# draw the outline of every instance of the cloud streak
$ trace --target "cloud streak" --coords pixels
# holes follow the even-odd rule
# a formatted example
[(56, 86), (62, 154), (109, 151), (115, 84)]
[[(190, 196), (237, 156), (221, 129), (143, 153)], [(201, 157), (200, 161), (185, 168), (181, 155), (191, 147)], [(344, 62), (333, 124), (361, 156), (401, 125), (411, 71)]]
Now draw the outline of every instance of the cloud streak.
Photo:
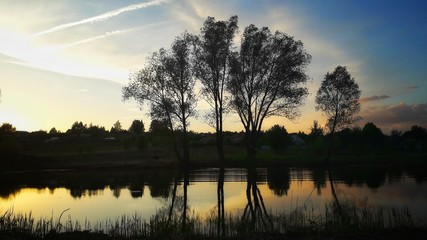
[(74, 42), (66, 44), (62, 44), (58, 46), (52, 47), (55, 48), (64, 49), (72, 47), (78, 45), (94, 41), (105, 38), (110, 36), (127, 32), (132, 30), (133, 29), (129, 29), (125, 30), (119, 30), (107, 32), (101, 35), (84, 39)]
[(358, 101), (361, 103), (365, 103), (368, 102), (377, 101), (390, 98), (391, 97), (387, 95), (383, 95), (379, 96), (375, 95), (373, 96), (362, 98)]
[(80, 25), (90, 23), (98, 22), (107, 20), (111, 18), (119, 15), (126, 12), (133, 11), (145, 8), (152, 6), (161, 5), (161, 4), (169, 2), (171, 0), (153, 0), (153, 1), (136, 4), (131, 5), (111, 11), (107, 12), (103, 14), (88, 18), (79, 21), (71, 22), (59, 25), (49, 29), (37, 33), (32, 36), (34, 37), (39, 36), (51, 33), (69, 28)]

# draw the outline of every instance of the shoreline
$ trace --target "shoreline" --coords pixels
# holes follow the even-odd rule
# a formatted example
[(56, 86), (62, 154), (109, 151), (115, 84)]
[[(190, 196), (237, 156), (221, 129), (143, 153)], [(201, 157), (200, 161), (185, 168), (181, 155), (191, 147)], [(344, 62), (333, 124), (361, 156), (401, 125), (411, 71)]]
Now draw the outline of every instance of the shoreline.
[[(13, 171), (71, 171), (94, 170), (122, 170), (157, 169), (179, 169), (180, 165), (178, 161), (170, 156), (153, 157), (139, 152), (115, 152), (113, 153), (90, 153), (59, 156), (37, 156), (25, 154), (0, 155), (3, 160), (0, 172)], [(263, 155), (251, 162), (241, 159), (229, 159), (223, 164), (214, 159), (204, 159), (190, 160), (187, 168), (191, 169), (200, 168), (219, 168), (222, 166), (226, 168), (242, 168), (253, 167), (257, 168), (280, 167), (307, 167), (320, 168), (327, 167), (322, 157), (316, 157), (306, 158), (298, 156), (277, 156), (273, 159), (267, 159)], [(408, 154), (398, 155), (394, 154), (384, 155), (341, 156), (332, 156), (329, 162), (330, 167), (353, 166), (379, 166), (414, 167), (427, 166), (427, 154), (422, 153), (418, 154)]]

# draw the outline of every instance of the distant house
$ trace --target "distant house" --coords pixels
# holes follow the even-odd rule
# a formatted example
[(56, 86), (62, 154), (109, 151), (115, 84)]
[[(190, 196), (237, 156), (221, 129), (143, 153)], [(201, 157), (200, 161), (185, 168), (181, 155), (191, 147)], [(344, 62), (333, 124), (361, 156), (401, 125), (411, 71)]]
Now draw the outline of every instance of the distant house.
[(214, 144), (216, 143), (216, 139), (215, 136), (209, 135), (205, 135), (199, 140), (198, 144), (201, 145), (209, 145)]
[(233, 134), (234, 135), (228, 137), (228, 140), (231, 145), (239, 145), (243, 143), (244, 141), (244, 137), (245, 137), (244, 133), (237, 133)]
[(304, 146), (306, 145), (306, 141), (296, 134), (294, 133), (295, 134), (290, 134), (289, 136), (291, 140), (293, 143), (294, 144), (298, 146)]
[(50, 138), (45, 140), (44, 143), (55, 142), (59, 140), (59, 137), (52, 137)]

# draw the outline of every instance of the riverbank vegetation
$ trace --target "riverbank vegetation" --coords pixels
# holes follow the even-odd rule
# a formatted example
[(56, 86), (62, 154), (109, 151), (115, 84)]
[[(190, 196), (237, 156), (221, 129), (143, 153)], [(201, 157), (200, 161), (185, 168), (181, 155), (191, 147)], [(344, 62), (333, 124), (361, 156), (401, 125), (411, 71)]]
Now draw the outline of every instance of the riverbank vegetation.
[[(157, 121), (152, 121), (149, 130), (145, 131), (143, 127), (138, 127), (139, 131), (112, 128), (109, 132), (103, 127), (76, 122), (64, 134), (53, 130), (49, 131), (25, 132), (16, 131), (12, 125), (6, 124), (1, 125), (0, 141), (2, 170), (78, 169), (111, 168), (174, 168), (179, 165), (174, 154), (170, 131), (164, 123)], [(398, 165), (424, 165), (427, 153), (427, 134), (425, 128), (414, 126), (406, 132), (392, 131), (391, 135), (386, 135), (372, 123), (367, 123), (364, 127), (346, 128), (334, 134), (332, 151), (331, 164), (338, 165), (358, 164), (383, 165), (393, 164)], [(277, 165), (288, 166), (311, 166), (322, 165), (327, 150), (329, 135), (315, 122), (309, 134), (301, 133), (288, 133), (285, 127), (277, 125), (260, 134), (257, 146), (257, 157), (250, 163), (256, 166), (265, 167)], [(189, 132), (188, 139), (191, 152), (189, 166), (198, 167), (218, 167), (220, 163), (216, 150), (216, 134)], [(224, 132), (224, 150), (225, 160), (223, 165), (229, 167), (245, 167), (248, 163), (246, 159), (246, 152), (243, 132)], [(179, 138), (180, 131), (176, 131), (174, 136)]]
[(280, 239), (373, 239), (421, 239), (427, 231), (426, 223), (413, 218), (407, 208), (402, 207), (387, 209), (380, 208), (358, 207), (350, 201), (340, 205), (342, 211), (337, 211), (336, 207), (332, 202), (320, 208), (305, 206), (296, 207), (288, 212), (268, 213), (265, 217), (258, 215), (251, 215), (245, 218), (243, 212), (231, 213), (226, 213), (226, 217), (221, 220), (217, 218), (215, 208), (209, 216), (198, 216), (189, 212), (185, 221), (177, 211), (170, 217), (168, 209), (160, 209), (157, 214), (148, 219), (137, 214), (131, 215), (124, 215), (115, 219), (107, 219), (103, 222), (94, 223), (73, 221), (71, 216), (66, 217), (66, 210), (59, 216), (53, 216), (47, 219), (34, 219), (31, 214), (14, 214), (13, 209), (0, 213), (0, 236), (9, 239), (144, 239), (162, 239), (166, 238), (177, 239)]

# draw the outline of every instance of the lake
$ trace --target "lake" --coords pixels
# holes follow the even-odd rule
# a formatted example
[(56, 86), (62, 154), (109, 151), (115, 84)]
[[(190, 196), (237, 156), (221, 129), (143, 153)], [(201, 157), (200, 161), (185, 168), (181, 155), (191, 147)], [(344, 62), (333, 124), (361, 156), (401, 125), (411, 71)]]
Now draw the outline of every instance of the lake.
[(163, 170), (155, 169), (140, 171), (81, 171), (9, 172), (0, 174), (0, 214), (10, 211), (17, 213), (31, 213), (34, 218), (58, 219), (65, 209), (62, 219), (82, 222), (89, 221), (93, 223), (118, 218), (124, 215), (137, 215), (144, 219), (148, 219), (160, 211), (169, 209), (173, 200), (179, 205), (185, 203), (191, 213), (203, 218), (216, 213), (219, 200), (223, 200), (224, 211), (228, 213), (243, 214), (249, 203), (257, 202), (268, 212), (290, 212), (300, 206), (315, 212), (321, 212), (334, 200), (333, 191), (340, 202), (351, 202), (359, 207), (392, 208), (408, 207), (414, 218), (427, 221), (427, 172), (421, 168), (368, 167), (350, 166), (346, 167), (334, 168), (329, 172), (325, 169), (315, 168), (267, 168), (255, 169), (235, 168), (222, 170), (216, 169), (194, 169), (184, 173), (174, 170)]

